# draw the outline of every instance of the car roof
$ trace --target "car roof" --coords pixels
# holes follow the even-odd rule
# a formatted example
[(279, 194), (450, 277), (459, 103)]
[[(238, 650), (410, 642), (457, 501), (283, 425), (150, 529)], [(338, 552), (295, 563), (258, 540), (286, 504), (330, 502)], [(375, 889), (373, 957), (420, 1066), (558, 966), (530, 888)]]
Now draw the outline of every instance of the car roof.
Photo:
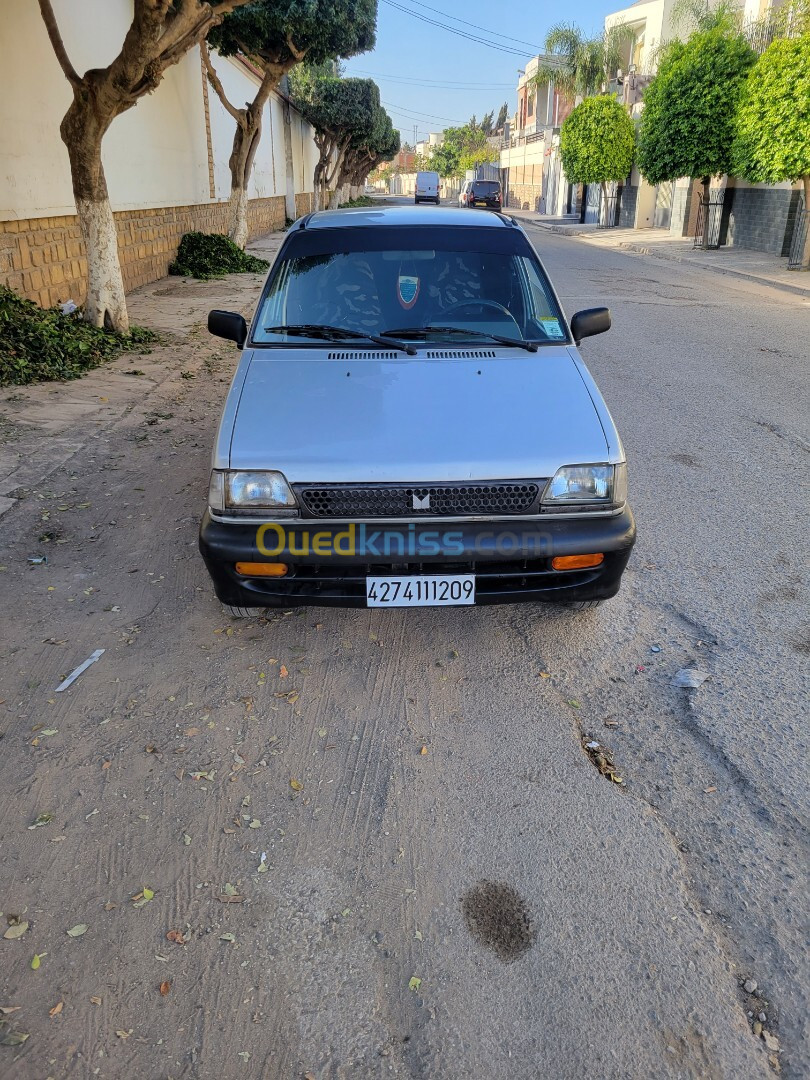
[(483, 214), (479, 211), (452, 207), (426, 207), (415, 205), (411, 206), (390, 206), (351, 208), (341, 210), (319, 211), (298, 220), (292, 229), (323, 229), (332, 228), (395, 225), (400, 226), (417, 226), (432, 225), (444, 227), (450, 226), (484, 228), (514, 228), (516, 224), (513, 219), (496, 213)]

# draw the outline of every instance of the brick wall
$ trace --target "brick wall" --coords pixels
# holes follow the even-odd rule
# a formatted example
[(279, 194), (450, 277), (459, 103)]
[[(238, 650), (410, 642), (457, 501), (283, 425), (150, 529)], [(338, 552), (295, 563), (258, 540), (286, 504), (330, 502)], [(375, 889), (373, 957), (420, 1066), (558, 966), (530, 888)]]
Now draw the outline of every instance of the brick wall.
[(311, 212), (312, 208), (312, 193), (297, 193), (295, 197), (296, 215), (299, 217)]
[(733, 201), (729, 218), (727, 242), (739, 247), (768, 252), (782, 256), (789, 254), (796, 217), (802, 197), (799, 190), (772, 188), (741, 188), (733, 188)]
[[(27, 220), (0, 221), (0, 282), (43, 306), (50, 306), (70, 298), (79, 304), (84, 301), (86, 290), (86, 258), (77, 218), (71, 215)], [(188, 231), (227, 232), (228, 207), (226, 202), (115, 213), (120, 258), (126, 291), (165, 276), (170, 262), (174, 259), (181, 236)], [(251, 200), (248, 210), (249, 236), (254, 237), (285, 226), (285, 200), (282, 195), (268, 198)]]

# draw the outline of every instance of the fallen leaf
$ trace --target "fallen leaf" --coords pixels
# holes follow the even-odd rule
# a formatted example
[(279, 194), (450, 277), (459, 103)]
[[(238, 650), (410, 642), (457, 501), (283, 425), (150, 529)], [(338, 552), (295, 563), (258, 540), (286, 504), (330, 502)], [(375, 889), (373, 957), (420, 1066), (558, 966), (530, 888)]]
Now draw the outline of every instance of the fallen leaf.
[(52, 813), (45, 813), (39, 815), (32, 824), (27, 827), (30, 830), (45, 826), (51, 822), (53, 817)]
[(188, 846), (192, 843), (192, 839), (189, 834), (184, 832), (182, 838), (184, 846)]
[(41, 731), (40, 734), (42, 736), (52, 736), (58, 734), (58, 729), (49, 728)]
[(294, 778), (291, 778), (290, 783), (290, 787), (295, 791), (299, 791), (303, 790), (304, 785), (298, 780)]
[(79, 937), (85, 934), (88, 928), (86, 924), (81, 923), (74, 926), (66, 931), (67, 935), (74, 938)]
[(132, 1035), (134, 1029), (122, 1030), (124, 1029), (120, 1029), (115, 1031), (116, 1036), (122, 1039), (126, 1039)]
[(102, 1004), (102, 998), (99, 996), (90, 996), (90, 1002), (95, 1005), (99, 1005)]
[(717, 790), (716, 786), (710, 786), (703, 789), (704, 793), (708, 794), (716, 792)]
[(55, 1017), (61, 1013), (64, 1005), (64, 1001), (59, 1001), (56, 1005), (49, 1010), (49, 1017)]
[(233, 895), (217, 895), (216, 899), (223, 903), (243, 903), (243, 898), (241, 895), (235, 894)]
[(546, 679), (550, 678), (551, 676), (550, 672), (544, 671), (539, 672), (539, 677)]
[(38, 970), (41, 965), (41, 961), (42, 957), (47, 954), (34, 954), (30, 965), (32, 970)]
[(420, 750), (420, 755), (424, 755), (423, 756), (428, 754), (428, 749), (426, 745), (423, 745)]
[(582, 706), (579, 701), (575, 699), (571, 699), (567, 701), (569, 705), (574, 708), (578, 709)]
[(243, 1051), (238, 1053), (237, 1057), (238, 1056), (246, 1062), (250, 1059), (251, 1055), (249, 1051)]
[(11, 940), (20, 938), (29, 928), (29, 921), (22, 921), (7, 928), (3, 936), (6, 939)]
[(171, 985), (170, 981), (163, 981), (159, 987), (159, 991), (162, 996), (166, 997), (169, 993)]
[(235, 887), (229, 882), (224, 885), (223, 890), (226, 895), (231, 896), (236, 895), (237, 891)]
[(219, 941), (234, 943), (236, 942), (235, 936), (231, 933), (224, 933), (220, 935)]
[(108, 770), (111, 766), (111, 762), (112, 761), (106, 760), (102, 763), (102, 767), (101, 765), (102, 770)]
[(322, 728), (318, 729), (318, 734), (320, 738), (326, 737), (327, 733), (327, 729), (325, 728)]
[(186, 939), (181, 931), (177, 930), (169, 930), (166, 935), (166, 939), (174, 943), (182, 945), (186, 945)]
[(9, 1031), (7, 1032), (0, 1032), (0, 1045), (7, 1046), (17, 1046), (22, 1044), (29, 1038), (29, 1034), (16, 1031)]
[(17, 1006), (13, 1007), (0, 1007), (0, 1014), (8, 1015), (20, 1010), (23, 1007)]
[(423, 940), (423, 936), (421, 932), (417, 928), (414, 935), (416, 940), (421, 941)]
[(197, 727), (191, 727), (183, 731), (183, 734), (187, 737), (191, 737), (196, 736), (200, 734), (200, 729)]
[(279, 670), (279, 674), (280, 678), (288, 678), (289, 672), (286, 666), (282, 664)]
[(252, 829), (256, 829), (261, 828), (262, 824), (261, 819), (255, 818), (250, 821), (248, 828)]
[(421, 985), (422, 979), (416, 976), (412, 976), (409, 981), (408, 986), (410, 990), (415, 992), (418, 991)]

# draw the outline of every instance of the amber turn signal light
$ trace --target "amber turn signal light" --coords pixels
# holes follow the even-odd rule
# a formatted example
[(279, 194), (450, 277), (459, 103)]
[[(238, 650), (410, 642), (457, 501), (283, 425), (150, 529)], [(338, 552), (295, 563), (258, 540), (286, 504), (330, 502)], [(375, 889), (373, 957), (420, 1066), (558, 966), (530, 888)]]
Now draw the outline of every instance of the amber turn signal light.
[(244, 576), (250, 576), (257, 577), (261, 576), (274, 577), (281, 577), (286, 575), (289, 569), (287, 564), (276, 562), (237, 562), (235, 567), (237, 574)]
[(557, 556), (552, 559), (552, 567), (556, 570), (567, 570), (589, 568), (599, 566), (604, 560), (604, 553), (595, 553), (593, 554), (588, 554), (565, 556)]

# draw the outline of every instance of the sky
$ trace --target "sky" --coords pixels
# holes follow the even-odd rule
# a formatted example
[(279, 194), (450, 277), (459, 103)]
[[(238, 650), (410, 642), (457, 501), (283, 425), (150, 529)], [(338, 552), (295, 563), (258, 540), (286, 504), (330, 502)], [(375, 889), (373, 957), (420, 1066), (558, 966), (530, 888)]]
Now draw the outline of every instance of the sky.
[[(576, 0), (571, 6), (552, 7), (519, 0), (438, 0), (438, 7), (427, 0), (379, 0), (376, 49), (345, 62), (345, 75), (374, 78), (380, 88), (382, 101), (405, 142), (414, 143), (414, 127), (419, 141), (430, 132), (465, 123), (474, 113), (479, 119), (490, 110), (497, 111), (506, 100), (509, 116), (515, 111), (518, 70), (540, 51), (548, 27), (561, 20), (576, 22), (586, 33), (601, 31), (605, 15), (624, 6), (621, 2), (612, 4), (599, 0)], [(425, 22), (425, 18), (444, 23), (463, 33), (486, 39), (482, 44)]]

